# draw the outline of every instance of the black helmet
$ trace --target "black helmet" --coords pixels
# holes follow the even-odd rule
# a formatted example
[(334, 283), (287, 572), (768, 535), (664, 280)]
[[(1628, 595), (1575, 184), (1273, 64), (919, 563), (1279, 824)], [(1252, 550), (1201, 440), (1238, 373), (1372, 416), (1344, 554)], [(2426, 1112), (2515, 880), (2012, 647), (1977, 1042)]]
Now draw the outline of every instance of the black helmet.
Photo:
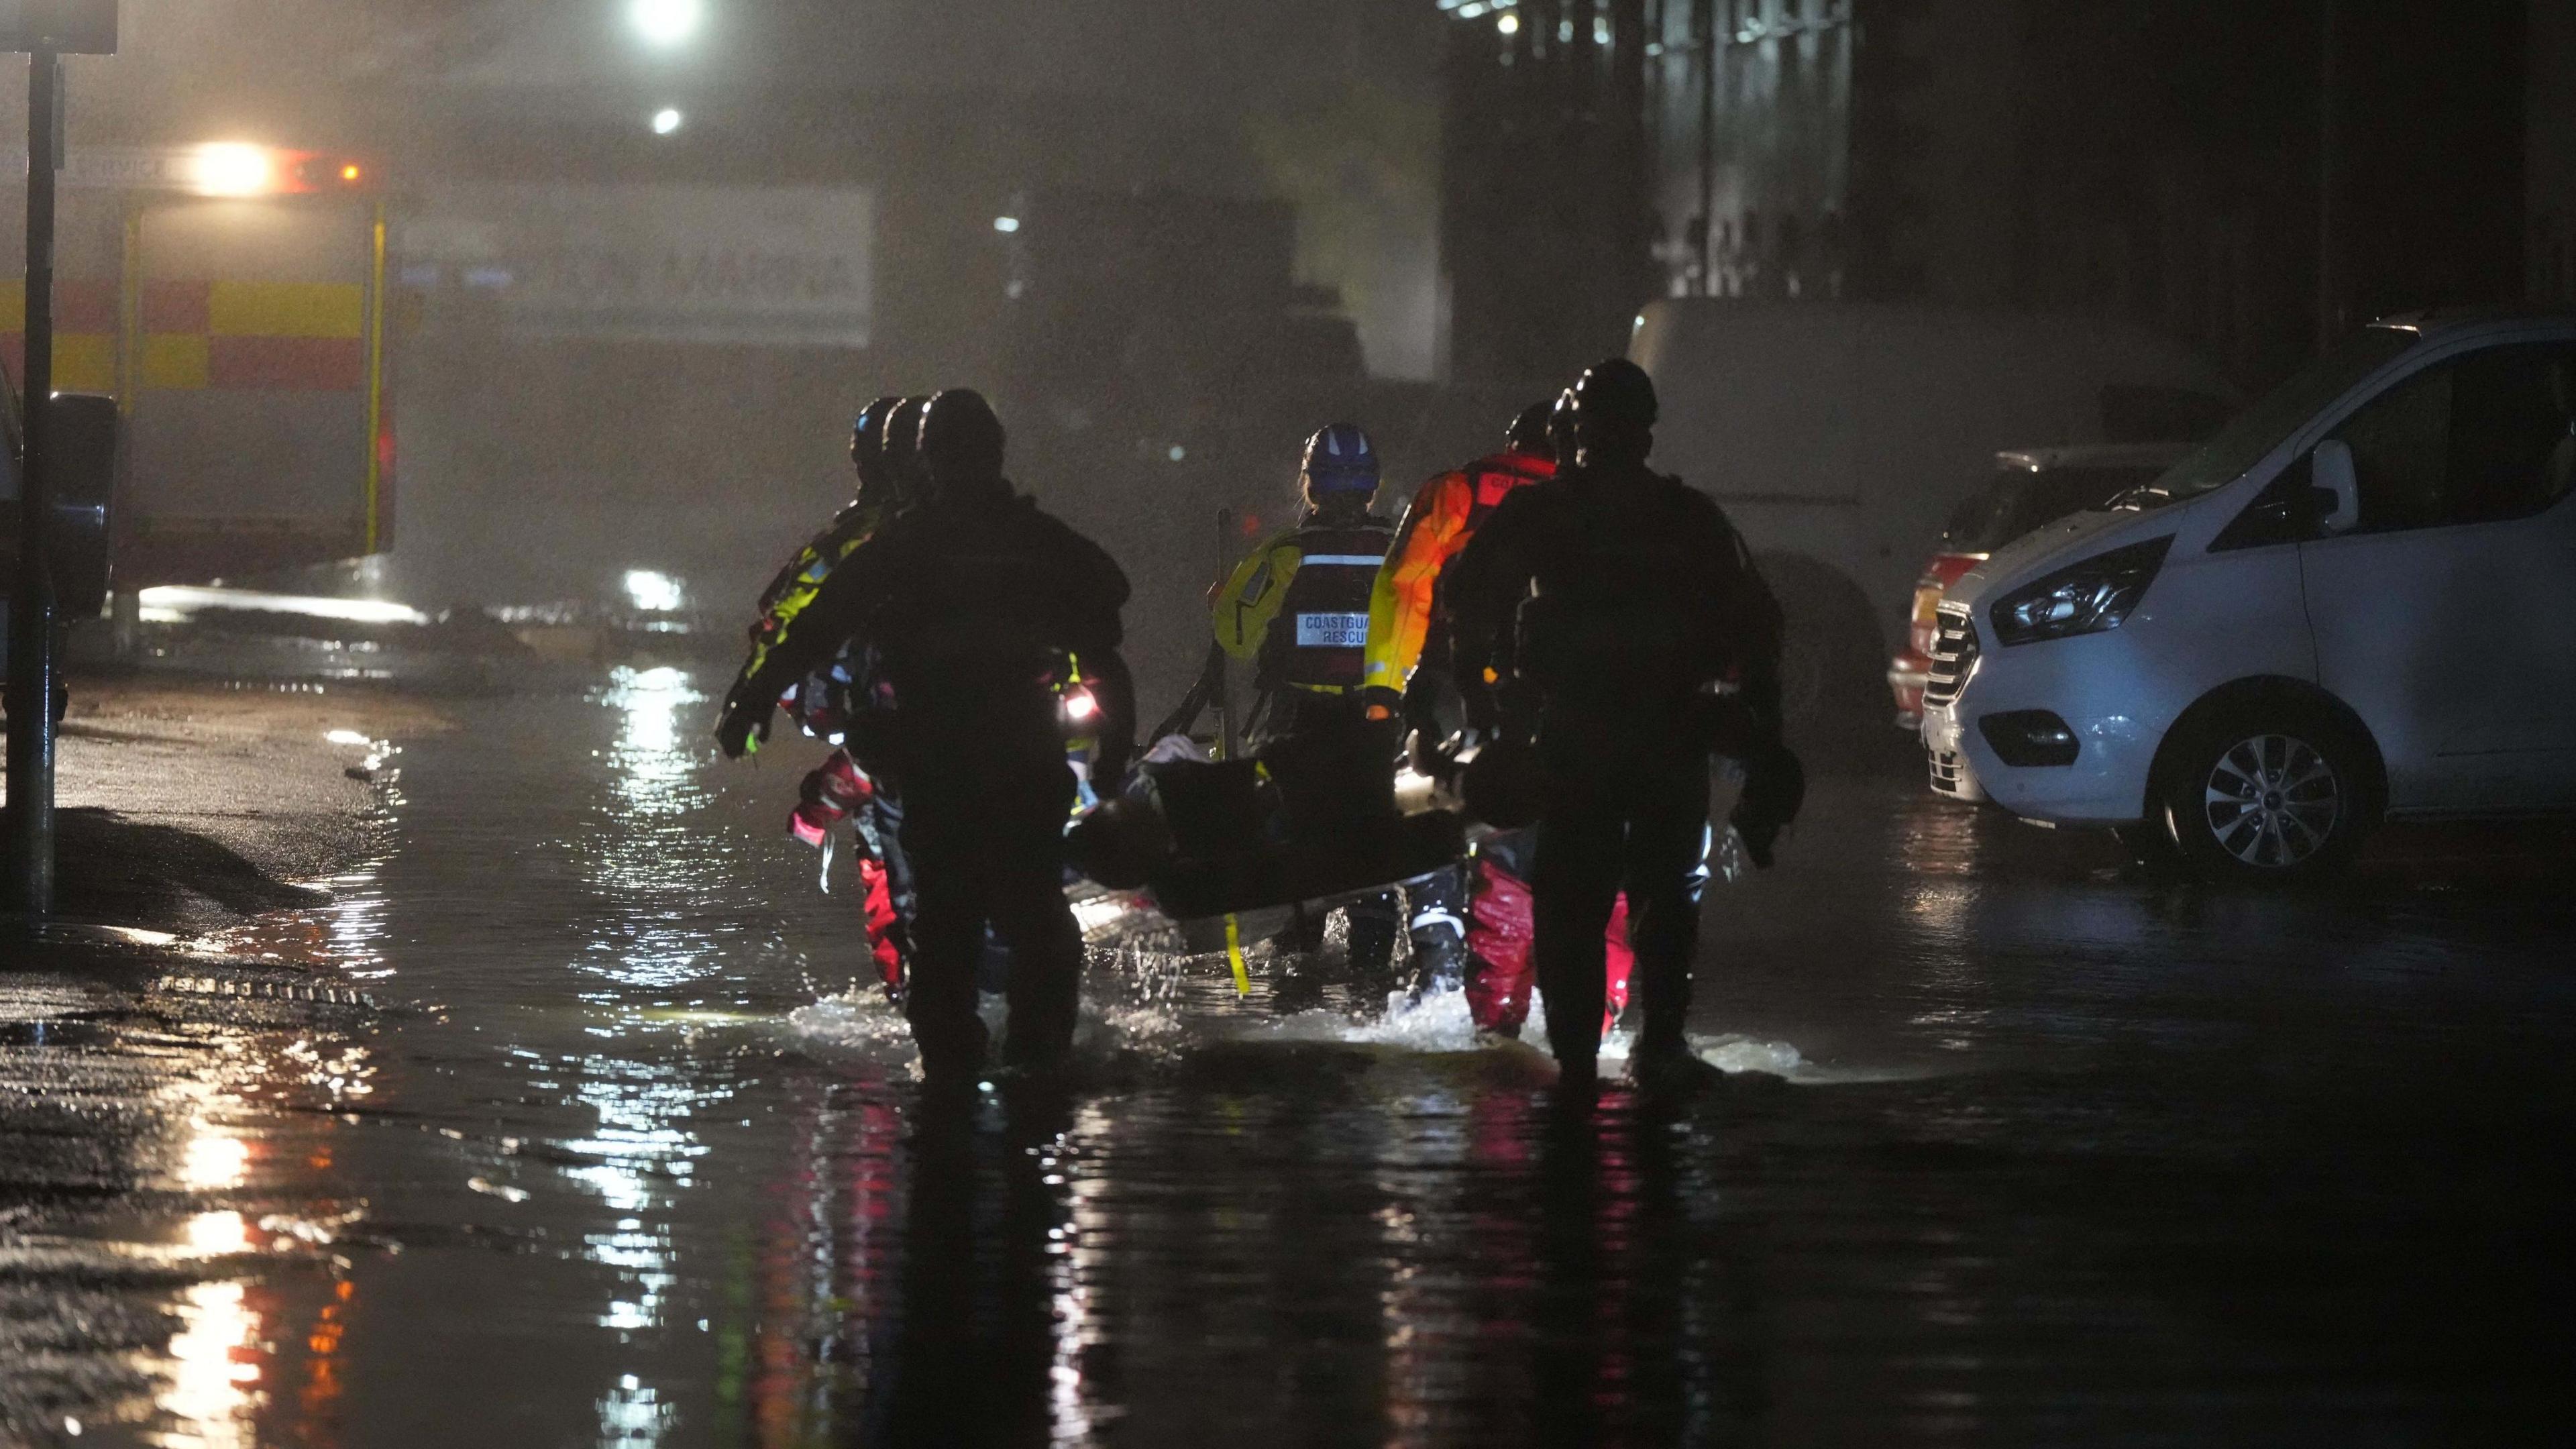
[(1576, 458), (1575, 431), (1576, 394), (1571, 387), (1561, 391), (1554, 403), (1547, 419), (1546, 428), (1549, 453), (1563, 467), (1571, 467)]
[(1547, 400), (1532, 404), (1520, 411), (1508, 426), (1505, 441), (1507, 451), (1541, 457), (1552, 456), (1553, 450), (1549, 436), (1550, 422), (1553, 404)]
[(857, 472), (862, 492), (885, 486), (890, 481), (886, 456), (885, 424), (889, 414), (900, 404), (900, 399), (888, 396), (874, 399), (861, 409), (854, 421), (850, 443), (850, 458)]
[(887, 471), (899, 494), (906, 499), (916, 499), (927, 494), (927, 479), (921, 467), (918, 445), (921, 415), (929, 400), (925, 395), (901, 398), (882, 416), (882, 454)]
[(1613, 459), (1642, 462), (1650, 450), (1659, 408), (1652, 382), (1643, 369), (1623, 358), (1611, 358), (1589, 367), (1574, 386), (1574, 428), (1580, 460), (1586, 463)]
[(987, 401), (973, 389), (946, 389), (933, 396), (921, 412), (918, 452), (934, 495), (956, 486), (999, 481), (1005, 456), (1006, 431)]

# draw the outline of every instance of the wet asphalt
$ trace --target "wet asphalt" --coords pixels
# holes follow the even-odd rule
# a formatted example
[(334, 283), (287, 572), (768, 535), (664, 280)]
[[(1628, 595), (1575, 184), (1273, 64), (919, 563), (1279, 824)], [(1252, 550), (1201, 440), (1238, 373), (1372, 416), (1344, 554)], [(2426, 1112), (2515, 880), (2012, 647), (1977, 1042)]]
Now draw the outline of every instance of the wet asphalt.
[(2561, 1441), (2574, 1397), (2569, 1127), (2576, 1124), (2576, 920), (2556, 837), (2400, 836), (2345, 886), (2291, 898), (2218, 892), (2134, 874), (2096, 837), (2042, 832), (1932, 800), (1903, 766), (1823, 774), (1778, 869), (1712, 895), (1695, 1040), (1720, 1073), (1696, 1094), (1567, 1103), (1535, 1049), (1474, 1048), (1454, 999), (1394, 1015), (1338, 988), (1318, 1011), (1282, 1016), (1258, 951), (1252, 997), (1166, 935), (1104, 936), (1074, 1082), (926, 1105), (898, 1022), (863, 990), (855, 910), (782, 830), (810, 745), (726, 766), (706, 746), (722, 666), (675, 661), (562, 671), (516, 692), (450, 700), (364, 783), (362, 849), (312, 896), (173, 943), (86, 939), (25, 952), (0, 981), (0, 1442), (205, 1445), (2484, 1444)]

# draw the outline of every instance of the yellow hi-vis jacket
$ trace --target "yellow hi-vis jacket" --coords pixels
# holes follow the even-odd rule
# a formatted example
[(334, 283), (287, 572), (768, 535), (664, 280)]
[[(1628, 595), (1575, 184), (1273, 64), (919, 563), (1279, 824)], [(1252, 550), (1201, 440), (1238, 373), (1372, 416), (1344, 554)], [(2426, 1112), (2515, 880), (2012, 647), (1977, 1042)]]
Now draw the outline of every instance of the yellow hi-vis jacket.
[(1359, 686), (1367, 623), (1368, 591), (1381, 565), (1393, 533), (1384, 520), (1364, 515), (1353, 520), (1327, 522), (1315, 516), (1270, 538), (1247, 554), (1220, 587), (1213, 601), (1212, 624), (1216, 643), (1229, 657), (1258, 660), (1257, 687), (1265, 690), (1284, 687), (1323, 693), (1344, 693)]

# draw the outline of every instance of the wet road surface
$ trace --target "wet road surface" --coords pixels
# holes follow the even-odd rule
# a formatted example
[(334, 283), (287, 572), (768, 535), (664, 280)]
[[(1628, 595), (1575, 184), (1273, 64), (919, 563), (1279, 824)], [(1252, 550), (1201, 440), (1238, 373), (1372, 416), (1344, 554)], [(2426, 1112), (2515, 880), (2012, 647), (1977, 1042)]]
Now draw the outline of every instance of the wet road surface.
[(1221, 962), (1134, 949), (1099, 952), (1078, 1081), (1061, 1093), (997, 1092), (943, 1113), (920, 1102), (899, 1023), (864, 993), (854, 911), (781, 830), (807, 748), (726, 767), (706, 747), (714, 668), (622, 667), (513, 697), (442, 702), (456, 728), (409, 741), (376, 783), (378, 858), (328, 884), (330, 904), (263, 916), (198, 948), (67, 950), (7, 988), (0, 1068), (0, 1440), (312, 1445), (2486, 1443), (2557, 1441), (2571, 1406), (2570, 1124), (2576, 1124), (2576, 998), (2563, 870), (2449, 871), (2397, 858), (2341, 892), (2285, 900), (2212, 893), (2124, 875), (2098, 840), (2040, 833), (1934, 802), (1905, 773), (1822, 779), (1779, 871), (1715, 893), (1695, 1026), (1722, 1079), (1688, 1099), (1561, 1103), (1535, 1050), (1473, 1050), (1454, 1000), (1383, 1023), (1236, 1001)]

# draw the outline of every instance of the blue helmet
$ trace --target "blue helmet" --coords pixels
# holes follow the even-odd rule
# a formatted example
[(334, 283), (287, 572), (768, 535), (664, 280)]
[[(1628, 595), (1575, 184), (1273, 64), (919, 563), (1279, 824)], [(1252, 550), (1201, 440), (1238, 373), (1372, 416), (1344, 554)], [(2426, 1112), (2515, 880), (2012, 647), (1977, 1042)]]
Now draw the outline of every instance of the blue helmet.
[(1301, 470), (1301, 482), (1310, 494), (1375, 493), (1380, 481), (1379, 462), (1372, 443), (1364, 431), (1352, 424), (1334, 423), (1319, 430), (1306, 442)]

